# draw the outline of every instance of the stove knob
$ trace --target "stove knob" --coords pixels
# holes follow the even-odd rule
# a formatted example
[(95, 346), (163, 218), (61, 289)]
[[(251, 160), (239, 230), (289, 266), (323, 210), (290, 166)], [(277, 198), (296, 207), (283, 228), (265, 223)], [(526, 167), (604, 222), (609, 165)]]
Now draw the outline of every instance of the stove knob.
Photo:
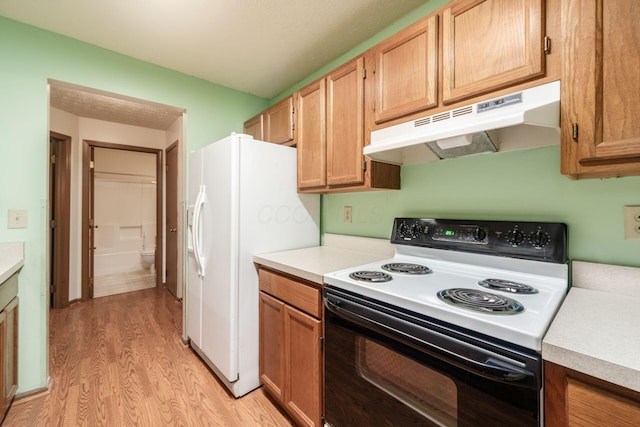
[(418, 223), (415, 223), (411, 225), (410, 230), (410, 235), (415, 238), (420, 237), (424, 231), (424, 226)]
[(483, 228), (478, 227), (474, 230), (473, 235), (474, 240), (479, 242), (483, 241), (486, 237), (487, 233), (486, 232)]
[(508, 231), (506, 235), (506, 241), (510, 244), (514, 246), (518, 246), (524, 239), (524, 233), (517, 229), (513, 229), (513, 230)]
[(403, 222), (398, 225), (397, 232), (398, 237), (403, 238), (409, 237), (409, 231), (410, 231), (409, 227), (407, 223), (403, 221)]
[(539, 230), (530, 234), (529, 239), (533, 246), (537, 248), (541, 248), (547, 245), (550, 240), (550, 239), (549, 235), (545, 232)]

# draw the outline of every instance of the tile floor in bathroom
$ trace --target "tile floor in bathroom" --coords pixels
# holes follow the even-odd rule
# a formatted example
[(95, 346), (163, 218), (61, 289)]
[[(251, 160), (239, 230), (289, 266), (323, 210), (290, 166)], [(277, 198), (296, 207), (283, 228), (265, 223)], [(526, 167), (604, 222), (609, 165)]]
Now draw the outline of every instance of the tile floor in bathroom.
[(156, 287), (156, 274), (148, 272), (150, 270), (138, 270), (134, 271), (108, 274), (94, 277), (94, 298), (151, 288)]

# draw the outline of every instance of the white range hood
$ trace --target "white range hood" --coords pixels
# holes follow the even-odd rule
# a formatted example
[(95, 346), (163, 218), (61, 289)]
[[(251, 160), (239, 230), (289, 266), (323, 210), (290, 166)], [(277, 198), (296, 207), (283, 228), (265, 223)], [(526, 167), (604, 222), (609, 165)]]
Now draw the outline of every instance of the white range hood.
[(402, 165), (484, 152), (506, 151), (557, 144), (560, 142), (560, 80), (503, 96), (464, 106), (415, 120), (373, 131), (371, 135), (371, 144), (364, 148), (364, 154), (377, 161)]

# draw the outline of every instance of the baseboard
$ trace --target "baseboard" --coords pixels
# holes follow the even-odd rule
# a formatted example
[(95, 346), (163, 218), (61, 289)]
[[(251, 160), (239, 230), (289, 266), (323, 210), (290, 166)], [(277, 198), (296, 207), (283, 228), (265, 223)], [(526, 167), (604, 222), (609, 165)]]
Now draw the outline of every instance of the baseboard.
[(22, 393), (16, 393), (13, 402), (14, 406), (29, 402), (34, 399), (46, 396), (50, 393), (51, 385), (52, 380), (50, 376), (47, 380), (47, 385), (43, 387), (35, 389)]

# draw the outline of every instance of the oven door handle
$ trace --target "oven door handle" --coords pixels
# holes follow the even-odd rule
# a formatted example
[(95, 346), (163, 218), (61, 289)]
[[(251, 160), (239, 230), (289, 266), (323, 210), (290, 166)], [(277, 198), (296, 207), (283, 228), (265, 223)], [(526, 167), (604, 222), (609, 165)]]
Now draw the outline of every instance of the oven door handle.
[(484, 377), (498, 381), (527, 386), (536, 386), (536, 377), (535, 373), (517, 366), (502, 356), (489, 350), (474, 346), (456, 338), (421, 326), (397, 317), (367, 307), (352, 301), (348, 301), (332, 296), (325, 296), (325, 305), (327, 309), (339, 317), (357, 324), (375, 332), (383, 334), (446, 362), (464, 368)]

